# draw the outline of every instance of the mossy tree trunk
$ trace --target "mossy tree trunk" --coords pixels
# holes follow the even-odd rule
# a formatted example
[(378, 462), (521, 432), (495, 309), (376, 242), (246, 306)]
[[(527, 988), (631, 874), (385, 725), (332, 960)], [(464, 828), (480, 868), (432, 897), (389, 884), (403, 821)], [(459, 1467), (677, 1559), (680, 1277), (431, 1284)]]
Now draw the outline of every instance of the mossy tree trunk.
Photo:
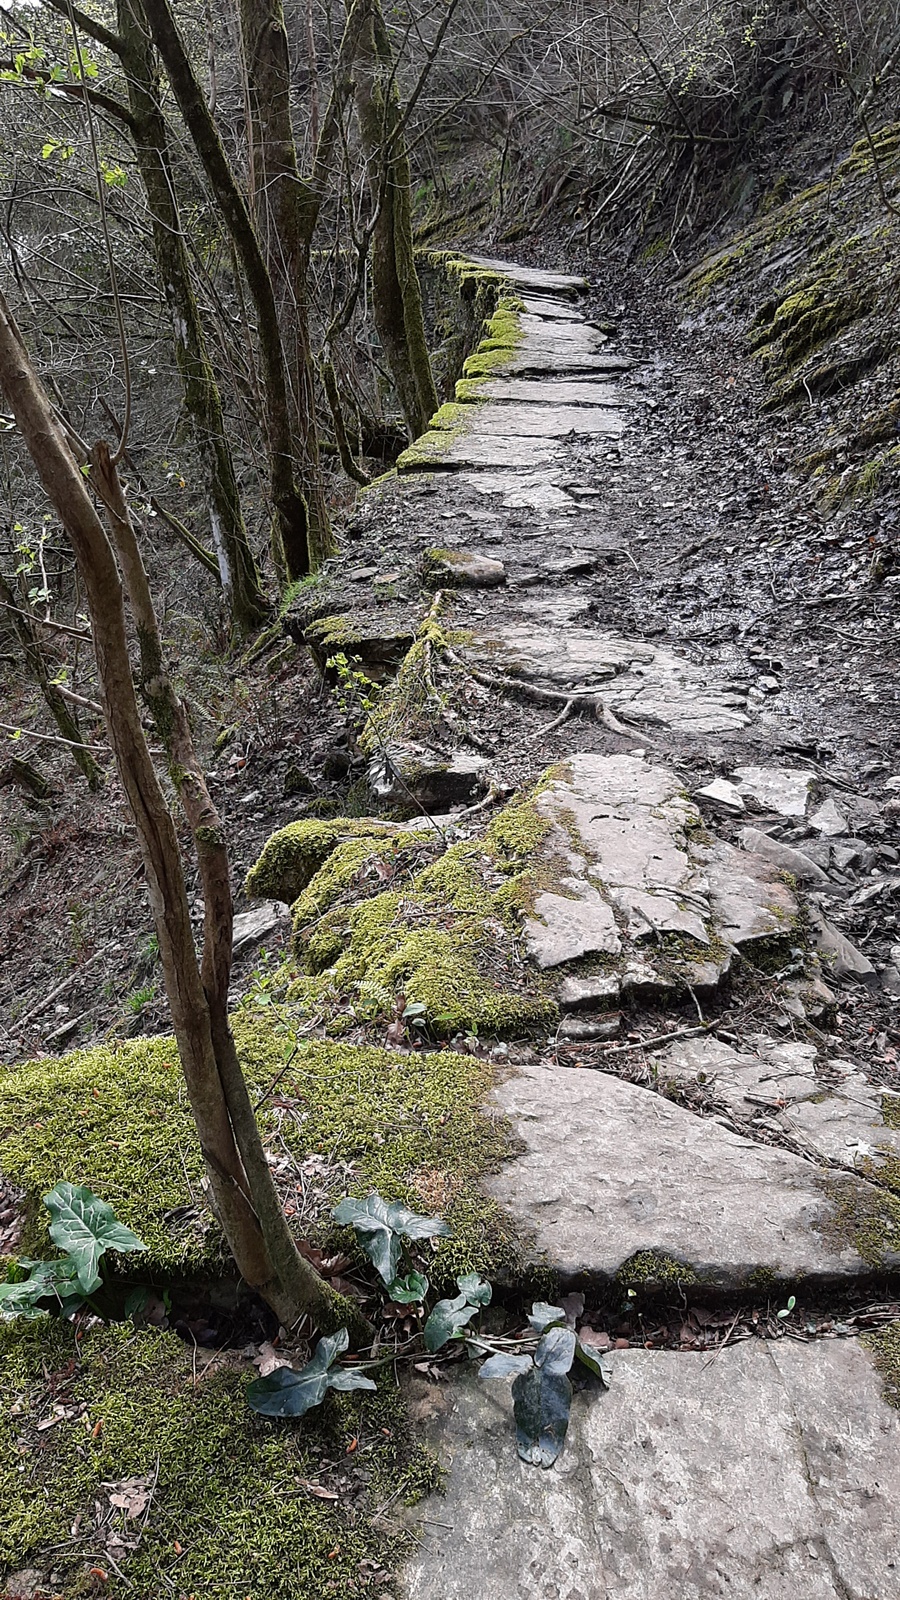
[(372, 242), (373, 309), (375, 322), (392, 374), (407, 425), (413, 438), (423, 433), (438, 404), (426, 338), (420, 285), (415, 265), (411, 197), (411, 177), (391, 43), (378, 0), (365, 0), (365, 22), (360, 31), (355, 86), (358, 118), (367, 163), (371, 201), (377, 212)]
[[(4, 300), (0, 294), (0, 385), (50, 500), (72, 544), (86, 596), (110, 742), (139, 838), (174, 1028), (215, 1209), (242, 1275), (289, 1326), (306, 1314), (324, 1330), (345, 1319), (346, 1307), (296, 1250), (280, 1206), (229, 1027), (227, 1005), (232, 939), (232, 907), (228, 864), (221, 825), (194, 754), (187, 716), (167, 677), (148, 582), (119, 482), (105, 444), (92, 451), (90, 478), (107, 511), (111, 538), (96, 512), (78, 463), (74, 458)], [(205, 918), (202, 964), (196, 957), (182, 860), (175, 828), (143, 731), (128, 646), (124, 601), (126, 591), (137, 628), (140, 656), (137, 678), (168, 756), (171, 772), (196, 842), (204, 894)]]
[(87, 746), (74, 708), (67, 700), (59, 685), (52, 680), (39, 637), (39, 620), (30, 616), (5, 578), (0, 574), (0, 601), (7, 610), (8, 619), (19, 641), (27, 670), (40, 689), (46, 704), (55, 722), (61, 737), (70, 747), (73, 760), (93, 792), (103, 785), (104, 775)]
[(231, 451), (228, 443), (220, 393), (209, 357), (193, 286), (188, 256), (184, 241), (169, 154), (167, 128), (161, 109), (160, 86), (153, 47), (139, 0), (118, 0), (118, 20), (138, 164), (148, 201), (157, 269), (172, 320), (175, 355), (182, 382), (185, 407), (191, 419), (208, 489), (210, 525), (224, 591), (236, 630), (245, 634), (264, 620), (268, 609), (246, 533)]
[(273, 284), (258, 235), (183, 42), (169, 0), (142, 0), (143, 9), (183, 118), (235, 248), (255, 309), (265, 404), (265, 425), (269, 450), (270, 485), (275, 519), (275, 546), (290, 580), (304, 576), (310, 565), (308, 504), (297, 476), (298, 450), (293, 421), (289, 379)]
[(258, 227), (278, 297), (282, 327), (293, 348), (293, 379), (300, 480), (308, 505), (311, 566), (316, 567), (335, 550), (319, 467), (319, 448), (315, 409), (314, 371), (309, 330), (309, 271), (311, 242), (321, 202), (315, 188), (300, 176), (291, 115), (291, 79), (287, 36), (281, 0), (240, 0), (240, 17), (249, 96)]

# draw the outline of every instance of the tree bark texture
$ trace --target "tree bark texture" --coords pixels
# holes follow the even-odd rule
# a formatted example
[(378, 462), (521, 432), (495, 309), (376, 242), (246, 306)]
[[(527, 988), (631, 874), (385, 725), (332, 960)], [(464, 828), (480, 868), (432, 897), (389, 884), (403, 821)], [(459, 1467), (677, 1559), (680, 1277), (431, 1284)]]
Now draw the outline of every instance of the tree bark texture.
[(310, 566), (308, 505), (296, 476), (295, 445), (289, 378), (272, 281), (254, 223), (229, 162), (199, 82), (195, 74), (168, 0), (142, 0), (143, 9), (183, 118), (233, 243), (255, 308), (265, 403), (271, 489), (277, 540), (289, 579), (305, 576)]
[(411, 204), (411, 180), (390, 38), (377, 0), (364, 0), (365, 21), (360, 31), (355, 79), (357, 111), (367, 164), (372, 205), (378, 208), (372, 243), (373, 314), (411, 437), (423, 434), (438, 404), (426, 338), (420, 286), (415, 264)]
[(184, 404), (190, 417), (208, 488), (210, 525), (224, 592), (238, 633), (249, 632), (265, 619), (268, 610), (246, 533), (231, 452), (227, 439), (220, 393), (209, 358), (193, 286), (176, 197), (154, 52), (139, 0), (118, 0), (118, 18), (138, 165), (148, 201), (157, 270), (172, 320), (175, 355), (183, 386)]

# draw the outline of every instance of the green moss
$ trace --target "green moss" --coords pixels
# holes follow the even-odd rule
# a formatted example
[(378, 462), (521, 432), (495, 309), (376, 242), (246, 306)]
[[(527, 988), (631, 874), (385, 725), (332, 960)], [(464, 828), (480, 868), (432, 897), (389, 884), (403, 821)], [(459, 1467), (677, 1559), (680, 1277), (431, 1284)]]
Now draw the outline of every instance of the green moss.
[(352, 646), (360, 642), (360, 636), (346, 614), (336, 614), (314, 620), (305, 628), (305, 634), (311, 642), (327, 650), (337, 650)]
[(900, 1323), (895, 1323), (877, 1331), (863, 1335), (860, 1343), (872, 1353), (876, 1368), (883, 1380), (885, 1399), (895, 1408), (900, 1409)]
[(344, 817), (331, 820), (309, 818), (290, 824), (269, 837), (258, 860), (250, 870), (245, 881), (245, 892), (252, 897), (270, 897), (293, 903), (302, 893), (334, 850), (350, 840), (369, 840), (390, 839), (397, 832), (391, 825), (372, 819), (355, 819)]
[(870, 1172), (882, 1184), (891, 1184), (886, 1188), (870, 1185), (863, 1189), (825, 1179), (823, 1188), (833, 1204), (834, 1212), (830, 1231), (839, 1243), (852, 1245), (863, 1260), (876, 1269), (882, 1267), (890, 1256), (900, 1254), (900, 1161), (894, 1159), (880, 1163), (872, 1163)]
[[(513, 1142), (505, 1121), (484, 1111), (484, 1102), (494, 1080), (493, 1066), (473, 1056), (450, 1051), (400, 1053), (373, 1047), (350, 1047), (333, 1041), (302, 1045), (289, 1072), (279, 1084), (279, 1097), (293, 1104), (292, 1116), (281, 1120), (281, 1138), (294, 1156), (322, 1155), (349, 1175), (344, 1188), (361, 1195), (374, 1188), (388, 1198), (402, 1199), (414, 1209), (447, 1217), (455, 1236), (438, 1244), (434, 1270), (447, 1279), (460, 1270), (494, 1271), (517, 1264), (520, 1254), (512, 1227), (498, 1206), (479, 1191), (478, 1177), (495, 1170), (512, 1154)], [(274, 1077), (271, 1029), (267, 1019), (258, 1017), (241, 1029), (241, 1058), (249, 1077), (256, 1083)]]
[(622, 1265), (616, 1275), (616, 1281), (625, 1288), (653, 1288), (678, 1284), (691, 1284), (699, 1281), (693, 1268), (661, 1251), (649, 1250), (638, 1252)]
[(162, 1036), (75, 1052), (67, 1056), (29, 1062), (0, 1072), (0, 1171), (26, 1191), (28, 1215), (22, 1253), (46, 1253), (48, 1217), (40, 1198), (61, 1179), (86, 1184), (111, 1204), (119, 1217), (145, 1241), (150, 1256), (130, 1260), (128, 1270), (188, 1269), (217, 1255), (221, 1238), (202, 1201), (202, 1160), (174, 1040)]
[(881, 1111), (883, 1123), (890, 1128), (900, 1130), (900, 1094), (892, 1093), (885, 1093), (881, 1102)]
[[(248, 1366), (199, 1359), (173, 1335), (118, 1327), (92, 1329), (77, 1336), (71, 1324), (43, 1322), (0, 1326), (0, 1432), (4, 1436), (0, 1474), (0, 1560), (11, 1569), (35, 1567), (63, 1600), (97, 1592), (88, 1569), (105, 1567), (104, 1596), (193, 1595), (211, 1600), (315, 1600), (357, 1592), (362, 1561), (393, 1567), (410, 1549), (409, 1535), (374, 1511), (399, 1489), (401, 1501), (435, 1485), (437, 1470), (410, 1434), (391, 1378), (374, 1396), (334, 1396), (300, 1425), (274, 1424), (257, 1417), (247, 1408), (243, 1391), (254, 1373)], [(304, 1484), (328, 1479), (333, 1461), (343, 1461), (354, 1439), (355, 1492), (327, 1502), (305, 1491)], [(154, 1486), (145, 1517), (129, 1521), (110, 1505), (110, 1494), (128, 1477)], [(114, 1549), (116, 1568), (103, 1556), (107, 1538), (118, 1530), (126, 1543)]]
[(759, 1293), (768, 1293), (774, 1288), (778, 1280), (774, 1270), (766, 1267), (758, 1267), (745, 1279), (745, 1286), (749, 1291)]
[(324, 915), (340, 897), (361, 883), (367, 869), (379, 863), (396, 873), (404, 863), (404, 857), (410, 852), (418, 853), (427, 839), (426, 834), (395, 832), (384, 838), (362, 837), (344, 838), (331, 852), (292, 906), (295, 930), (301, 930), (308, 924)]

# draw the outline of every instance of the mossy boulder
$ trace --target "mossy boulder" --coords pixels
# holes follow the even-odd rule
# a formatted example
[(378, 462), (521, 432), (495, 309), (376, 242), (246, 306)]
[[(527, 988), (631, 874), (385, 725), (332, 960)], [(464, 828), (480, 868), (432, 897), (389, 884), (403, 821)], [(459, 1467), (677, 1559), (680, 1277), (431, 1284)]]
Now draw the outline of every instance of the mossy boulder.
[[(100, 1594), (112, 1597), (202, 1596), (204, 1600), (318, 1600), (360, 1592), (366, 1573), (392, 1567), (405, 1555), (411, 1540), (398, 1524), (372, 1514), (388, 1498), (402, 1502), (435, 1485), (436, 1468), (410, 1435), (392, 1380), (371, 1396), (333, 1396), (300, 1427), (266, 1422), (248, 1410), (244, 1390), (255, 1373), (248, 1362), (186, 1347), (174, 1334), (136, 1330), (130, 1326), (81, 1328), (44, 1317), (37, 1322), (0, 1324), (0, 1573), (32, 1569), (43, 1583), (41, 1592), (65, 1600)], [(323, 1499), (307, 1486), (318, 1483), (335, 1497)]]
[[(329, 857), (341, 845), (363, 841), (391, 840), (396, 834), (396, 828), (391, 824), (372, 819), (339, 818), (334, 820), (304, 819), (288, 825), (271, 836), (246, 878), (245, 889), (249, 897), (281, 899), (291, 905), (307, 887)], [(366, 855), (364, 849), (357, 854), (360, 860)]]

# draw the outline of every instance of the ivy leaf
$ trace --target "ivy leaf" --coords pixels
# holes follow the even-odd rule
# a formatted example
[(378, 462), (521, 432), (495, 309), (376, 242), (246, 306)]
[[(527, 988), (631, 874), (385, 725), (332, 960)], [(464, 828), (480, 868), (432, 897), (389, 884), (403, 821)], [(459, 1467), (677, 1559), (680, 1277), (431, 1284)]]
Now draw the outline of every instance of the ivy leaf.
[(541, 1334), (549, 1327), (558, 1324), (565, 1324), (567, 1319), (563, 1308), (541, 1302), (533, 1303), (531, 1316), (527, 1320), (534, 1331)]
[(429, 1287), (429, 1279), (424, 1275), (413, 1271), (405, 1277), (396, 1279), (388, 1286), (388, 1292), (392, 1301), (401, 1304), (411, 1304), (423, 1302)]
[(534, 1354), (534, 1365), (548, 1374), (557, 1375), (564, 1375), (570, 1370), (576, 1351), (576, 1336), (573, 1330), (564, 1326), (552, 1325), (544, 1334), (540, 1340)]
[(373, 1191), (363, 1200), (347, 1197), (334, 1208), (332, 1215), (339, 1224), (351, 1226), (357, 1234), (361, 1246), (369, 1256), (386, 1285), (390, 1285), (396, 1278), (401, 1251), (400, 1238), (421, 1239), (452, 1234), (448, 1224), (438, 1218), (418, 1215), (399, 1203), (386, 1201)]
[(563, 1447), (568, 1426), (573, 1386), (565, 1375), (533, 1365), (531, 1370), (516, 1377), (512, 1386), (513, 1405), (519, 1457), (528, 1463), (549, 1468), (558, 1457)]
[(452, 1338), (458, 1335), (479, 1310), (479, 1306), (467, 1304), (465, 1292), (456, 1297), (440, 1301), (435, 1305), (425, 1324), (423, 1336), (426, 1349), (432, 1353), (438, 1351)]
[(590, 1371), (598, 1377), (605, 1388), (610, 1388), (612, 1372), (610, 1364), (604, 1361), (597, 1351), (583, 1343), (580, 1339), (576, 1339), (575, 1355)]
[(0, 1283), (0, 1316), (12, 1317), (17, 1316), (33, 1317), (43, 1314), (37, 1304), (39, 1300), (56, 1298), (64, 1310), (68, 1310), (70, 1303), (74, 1298), (76, 1308), (83, 1303), (81, 1294), (74, 1293), (76, 1271), (74, 1263), (67, 1259), (44, 1261), (21, 1260), (17, 1266), (30, 1269), (30, 1275), (20, 1281)]
[(532, 1369), (533, 1363), (531, 1356), (527, 1355), (516, 1355), (504, 1353), (499, 1353), (485, 1360), (479, 1370), (478, 1375), (479, 1379), (500, 1378), (524, 1374)]
[(145, 1250), (144, 1244), (133, 1232), (118, 1221), (111, 1207), (85, 1187), (62, 1182), (44, 1197), (44, 1202), (51, 1214), (50, 1236), (54, 1243), (69, 1255), (75, 1267), (78, 1286), (83, 1294), (89, 1294), (102, 1282), (98, 1269), (98, 1262), (108, 1248), (127, 1253)]
[(473, 1305), (486, 1306), (491, 1303), (492, 1293), (492, 1285), (483, 1279), (475, 1272), (466, 1274), (457, 1279), (458, 1288), (466, 1297), (467, 1302)]
[(375, 1390), (377, 1384), (357, 1369), (330, 1370), (334, 1361), (348, 1346), (349, 1338), (346, 1328), (341, 1328), (332, 1336), (320, 1339), (315, 1352), (309, 1363), (299, 1372), (282, 1366), (267, 1376), (251, 1383), (246, 1392), (248, 1403), (259, 1414), (275, 1417), (300, 1417), (323, 1400), (328, 1391)]

